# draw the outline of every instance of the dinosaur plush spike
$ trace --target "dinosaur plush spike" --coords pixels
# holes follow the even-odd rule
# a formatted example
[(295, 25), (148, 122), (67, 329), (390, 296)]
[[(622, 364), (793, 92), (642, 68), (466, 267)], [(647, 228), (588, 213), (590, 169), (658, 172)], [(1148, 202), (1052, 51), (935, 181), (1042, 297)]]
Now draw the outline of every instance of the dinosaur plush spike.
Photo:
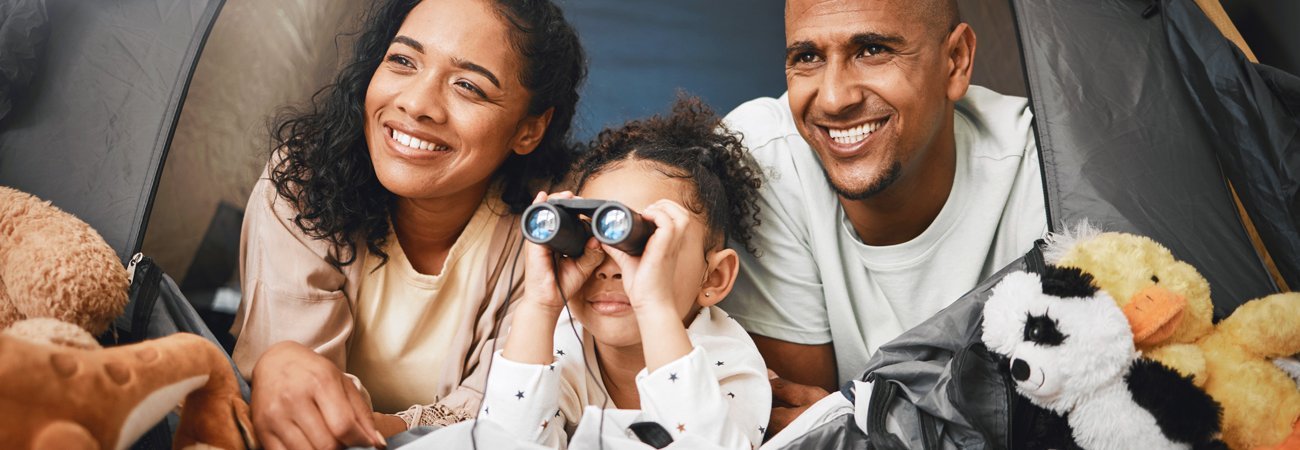
[(232, 371), (222, 352), (203, 338), (186, 333), (142, 343), (102, 350), (85, 350), (37, 343), (0, 334), (0, 353), (5, 355), (0, 367), (0, 426), (0, 440), (9, 448), (126, 449), (184, 399), (181, 424), (174, 442), (175, 448), (218, 448), (230, 450), (249, 448), (250, 443), (239, 430), (248, 430), (248, 409), (241, 397)]
[(248, 408), (240, 396), (235, 372), (218, 346), (194, 335), (184, 334), (103, 350), (93, 336), (102, 333), (127, 303), (128, 275), (115, 253), (89, 225), (49, 204), (25, 193), (0, 186), (0, 447), (7, 449), (125, 449), (184, 400), (181, 422), (173, 442), (175, 448), (243, 449), (251, 446)]

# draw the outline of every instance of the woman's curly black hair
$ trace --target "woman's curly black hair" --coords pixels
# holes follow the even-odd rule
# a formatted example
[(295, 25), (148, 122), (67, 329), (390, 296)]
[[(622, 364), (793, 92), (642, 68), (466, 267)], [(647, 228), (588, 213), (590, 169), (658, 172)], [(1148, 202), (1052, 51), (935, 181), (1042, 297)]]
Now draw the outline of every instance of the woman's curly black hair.
[[(364, 98), (371, 78), (408, 13), (422, 0), (378, 0), (364, 18), (363, 27), (354, 47), (351, 61), (340, 71), (333, 83), (316, 92), (307, 110), (292, 110), (276, 118), (272, 127), (272, 147), (279, 156), (269, 174), (278, 194), (299, 209), (294, 221), (307, 235), (333, 243), (332, 263), (339, 267), (356, 261), (356, 246), (361, 240), (369, 251), (387, 260), (382, 248), (390, 232), (389, 220), (396, 197), (379, 183), (364, 138)], [(526, 63), (519, 79), (532, 96), (528, 113), (536, 115), (553, 108), (552, 117), (536, 150), (526, 155), (511, 154), (493, 176), (502, 184), (502, 199), (514, 214), (522, 211), (531, 201), (534, 191), (561, 180), (572, 161), (573, 149), (569, 141), (571, 123), (579, 97), (578, 89), (586, 74), (586, 57), (577, 36), (557, 6), (549, 0), (491, 0), (497, 11), (511, 26), (510, 43)]]
[(579, 192), (588, 181), (606, 170), (631, 161), (653, 162), (666, 176), (688, 180), (694, 188), (692, 198), (683, 206), (704, 218), (711, 235), (708, 247), (712, 248), (728, 239), (756, 254), (751, 242), (752, 230), (759, 223), (758, 190), (761, 185), (760, 172), (743, 145), (738, 135), (727, 130), (718, 116), (698, 98), (682, 94), (674, 104), (670, 115), (630, 121), (617, 128), (603, 130), (592, 142), (586, 145), (575, 166), (574, 174)]

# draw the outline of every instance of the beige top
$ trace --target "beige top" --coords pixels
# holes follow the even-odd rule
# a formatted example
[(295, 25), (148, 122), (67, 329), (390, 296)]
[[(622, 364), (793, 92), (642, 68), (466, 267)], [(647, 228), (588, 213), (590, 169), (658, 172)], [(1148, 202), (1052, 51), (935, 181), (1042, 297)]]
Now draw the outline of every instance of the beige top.
[[(330, 243), (306, 236), (293, 221), (296, 208), (277, 194), (265, 171), (253, 189), (245, 214), (241, 238), (241, 284), (244, 295), (232, 331), (238, 339), (232, 356), (244, 377), (251, 378), (255, 362), (269, 346), (288, 339), (302, 343), (334, 362), (340, 369), (355, 376), (367, 397), (373, 383), (375, 404), (385, 412), (429, 401), (464, 411), (474, 411), (480, 402), (486, 367), (494, 349), (490, 337), (505, 302), (522, 294), (523, 264), (516, 261), (522, 241), (515, 216), (508, 214), (496, 195), (490, 193), (450, 252), (442, 276), (417, 276), (425, 281), (441, 278), (442, 288), (424, 289), (428, 295), (398, 298), (360, 295), (365, 266), (373, 266), (364, 245), (358, 246), (356, 262), (338, 269), (326, 261)], [(390, 272), (413, 271), (397, 244), (390, 245)], [(405, 276), (373, 275), (382, 284)], [(437, 344), (437, 356), (419, 354)], [(513, 282), (509, 281), (511, 264), (516, 265)], [(501, 339), (510, 318), (503, 317)], [(437, 316), (435, 322), (424, 322), (425, 318)]]
[(384, 248), (390, 259), (384, 265), (376, 254), (367, 255), (364, 265), (365, 269), (353, 313), (355, 327), (346, 364), (349, 371), (364, 381), (376, 411), (391, 413), (407, 409), (413, 402), (421, 404), (435, 403), (438, 393), (428, 387), (429, 371), (438, 372), (445, 365), (459, 366), (455, 350), (444, 344), (454, 341), (463, 319), (478, 303), (486, 272), (477, 269), (475, 262), (486, 261), (493, 230), (502, 217), (493, 211), (492, 205), (504, 207), (498, 198), (489, 195), (475, 213), (449, 252), (439, 275), (421, 274), (412, 267), (396, 237), (391, 234)]

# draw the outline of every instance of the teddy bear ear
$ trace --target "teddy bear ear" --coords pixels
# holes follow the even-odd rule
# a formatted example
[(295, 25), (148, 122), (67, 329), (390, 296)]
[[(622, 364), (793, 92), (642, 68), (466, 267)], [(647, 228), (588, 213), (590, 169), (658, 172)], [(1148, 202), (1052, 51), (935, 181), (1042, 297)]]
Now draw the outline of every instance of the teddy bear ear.
[(1084, 272), (1080, 269), (1072, 267), (1061, 267), (1049, 265), (1043, 274), (1042, 283), (1042, 293), (1056, 297), (1067, 298), (1090, 298), (1096, 296), (1098, 289), (1091, 274)]

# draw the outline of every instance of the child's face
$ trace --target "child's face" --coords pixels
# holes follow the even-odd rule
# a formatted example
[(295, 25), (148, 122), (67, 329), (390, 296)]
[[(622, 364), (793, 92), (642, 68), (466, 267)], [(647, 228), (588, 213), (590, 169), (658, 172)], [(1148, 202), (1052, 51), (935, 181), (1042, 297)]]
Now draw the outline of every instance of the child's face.
[[(636, 319), (622, 280), (622, 271), (612, 258), (606, 257), (592, 274), (577, 297), (569, 300), (570, 310), (596, 340), (604, 344), (619, 347), (640, 344), (641, 338)], [(593, 199), (615, 200), (638, 212), (658, 200), (667, 199), (686, 206), (695, 188), (684, 179), (668, 177), (658, 170), (660, 166), (654, 163), (631, 160), (607, 169), (595, 177), (588, 179), (579, 195), (584, 198)], [(707, 229), (700, 216), (691, 213), (691, 220), (686, 230), (673, 279), (672, 293), (677, 310), (683, 318), (694, 311), (708, 267), (706, 260)]]

